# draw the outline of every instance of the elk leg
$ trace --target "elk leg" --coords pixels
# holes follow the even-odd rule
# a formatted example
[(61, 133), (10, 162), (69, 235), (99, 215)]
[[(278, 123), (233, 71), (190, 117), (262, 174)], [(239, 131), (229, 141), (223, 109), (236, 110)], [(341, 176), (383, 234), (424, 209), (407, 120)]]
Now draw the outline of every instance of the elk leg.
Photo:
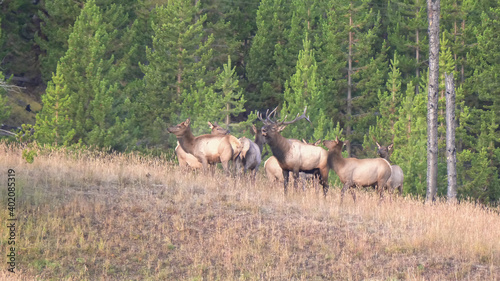
[(293, 172), (294, 182), (294, 189), (297, 189), (298, 188), (299, 172), (300, 171), (293, 171), (292, 174)]
[(324, 197), (326, 197), (329, 188), (328, 179), (328, 173), (329, 173), (328, 169), (322, 169), (324, 170), (320, 170), (320, 174), (314, 177), (316, 180), (316, 177), (321, 184), (323, 188)]
[(228, 176), (230, 175), (229, 169), (228, 165), (229, 167), (229, 162), (227, 161), (223, 161), (225, 162), (221, 162), (223, 169), (227, 177)]
[(284, 183), (284, 192), (286, 195), (287, 191), (287, 187), (289, 179), (289, 171), (287, 170), (283, 170), (282, 173), (283, 173)]

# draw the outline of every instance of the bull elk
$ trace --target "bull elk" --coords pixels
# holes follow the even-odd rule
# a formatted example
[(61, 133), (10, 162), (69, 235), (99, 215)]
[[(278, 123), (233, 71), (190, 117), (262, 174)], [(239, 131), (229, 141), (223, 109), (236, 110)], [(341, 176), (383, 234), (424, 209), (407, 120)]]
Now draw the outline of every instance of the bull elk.
[[(177, 145), (175, 149), (175, 152), (177, 156), (179, 162), (179, 166), (182, 167), (190, 167), (194, 169), (198, 169), (202, 168), (202, 163), (193, 155), (189, 153), (186, 153), (179, 144), (177, 140)], [(227, 130), (223, 128), (215, 122), (214, 123), (208, 122), (209, 127), (211, 130), (211, 135), (225, 135), (229, 134), (229, 130)], [(234, 146), (233, 149), (234, 151)]]
[[(209, 164), (215, 164), (220, 162), (226, 174), (229, 174), (229, 161), (235, 158), (235, 153), (239, 153), (238, 149), (242, 147), (236, 143), (232, 145), (232, 137), (237, 141), (237, 139), (230, 135), (203, 135), (196, 137), (192, 134), (190, 127), (190, 121), (189, 117), (186, 121), (182, 122), (177, 125), (169, 127), (167, 130), (176, 136), (180, 146), (185, 152), (193, 155), (202, 165), (203, 169), (207, 169)], [(236, 152), (232, 147), (236, 145)]]
[[(280, 166), (276, 158), (277, 157), (272, 156), (266, 160), (264, 164), (264, 168), (266, 173), (267, 178), (274, 182), (283, 182), (284, 180), (283, 175), (283, 171)], [(313, 178), (313, 179), (319, 177), (319, 171), (320, 170), (316, 169), (311, 172), (312, 173), (306, 172), (301, 172), (299, 173), (299, 177), (304, 179)], [(314, 143), (308, 143), (305, 139), (301, 139), (303, 143), (312, 145), (317, 146), (321, 143), (321, 140), (319, 140)]]
[(245, 174), (247, 170), (252, 170), (252, 180), (255, 180), (256, 174), (258, 170), (261, 160), (262, 155), (263, 145), (265, 141), (262, 135), (261, 131), (256, 128), (254, 124), (252, 127), (255, 137), (254, 142), (245, 137), (239, 139), (242, 145), (242, 149), (240, 153), (235, 162), (237, 170), (240, 170), (242, 165)]
[(285, 193), (287, 192), (287, 188), (289, 177), (289, 172), (292, 171), (295, 180), (294, 185), (297, 186), (297, 179), (300, 171), (307, 172), (311, 172), (317, 169), (320, 174), (320, 181), (323, 187), (324, 196), (326, 196), (328, 189), (328, 174), (329, 170), (327, 161), (328, 157), (328, 153), (323, 148), (303, 143), (297, 140), (284, 138), (280, 133), (290, 124), (297, 122), (298, 120), (305, 119), (310, 122), (309, 118), (305, 115), (307, 108), (306, 106), (302, 115), (297, 114), (296, 118), (291, 121), (285, 121), (287, 116), (281, 121), (274, 121), (269, 118), (277, 110), (277, 106), (270, 114), (266, 114), (265, 120), (259, 112), (258, 117), (264, 124), (261, 130), (266, 142), (270, 147), (273, 154), (276, 158), (282, 171)]
[[(345, 190), (355, 186), (370, 186), (377, 185), (380, 193), (380, 198), (382, 199), (384, 189), (391, 174), (391, 167), (387, 160), (380, 158), (357, 159), (355, 158), (343, 158), (341, 153), (344, 143), (337, 138), (334, 140), (326, 140), (322, 142), (328, 150), (328, 164), (330, 168), (334, 170), (344, 185), (341, 191), (341, 201), (342, 203)], [(356, 200), (355, 191), (351, 190), (354, 202)]]
[[(393, 192), (396, 188), (401, 196), (403, 190), (404, 174), (400, 166), (398, 165), (391, 165), (392, 171), (391, 176), (387, 182), (387, 186), (390, 191), (391, 192)], [(374, 140), (378, 148), (377, 150), (377, 154), (382, 158), (383, 158), (388, 161), (390, 156), (389, 153), (392, 148), (393, 148), (393, 143), (388, 146), (382, 146), (377, 142), (375, 138), (374, 139)]]

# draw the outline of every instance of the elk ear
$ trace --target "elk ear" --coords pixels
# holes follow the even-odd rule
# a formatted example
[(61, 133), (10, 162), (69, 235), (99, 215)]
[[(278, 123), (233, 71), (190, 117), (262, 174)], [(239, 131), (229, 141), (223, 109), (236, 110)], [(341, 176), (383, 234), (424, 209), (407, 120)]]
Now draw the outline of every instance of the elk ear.
[(258, 133), (256, 126), (253, 124), (252, 125), (252, 129), (255, 135), (256, 134)]
[(186, 121), (183, 122), (185, 126), (189, 126), (190, 122), (190, 118), (187, 118)]
[(388, 146), (388, 150), (390, 151), (393, 147), (393, 144), (392, 144)]
[(380, 145), (377, 141), (376, 144), (379, 150), (381, 147)]
[(213, 129), (214, 125), (209, 121), (207, 122), (208, 124), (210, 129)]

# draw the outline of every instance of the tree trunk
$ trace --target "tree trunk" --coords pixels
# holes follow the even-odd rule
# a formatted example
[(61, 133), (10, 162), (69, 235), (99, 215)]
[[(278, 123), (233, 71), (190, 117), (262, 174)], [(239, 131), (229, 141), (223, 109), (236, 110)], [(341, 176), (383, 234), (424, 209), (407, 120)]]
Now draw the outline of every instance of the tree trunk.
[(437, 188), (437, 172), (438, 150), (438, 130), (437, 126), (438, 122), (438, 101), (439, 79), (439, 48), (440, 50), (439, 33), (440, 5), (440, 0), (427, 0), (429, 29), (429, 81), (428, 94), (427, 131), (428, 135), (427, 142), (427, 188), (426, 201), (429, 202), (435, 200)]
[(446, 97), (446, 122), (447, 126), (446, 131), (447, 170), (448, 172), (448, 181), (447, 198), (449, 202), (455, 202), (457, 194), (457, 185), (456, 162), (455, 133), (455, 89), (453, 73), (449, 74), (449, 75), (445, 73)]
[[(420, 40), (419, 31), (419, 27), (417, 24), (416, 33), (416, 52), (415, 57), (416, 55), (416, 78), (419, 78), (420, 76), (419, 68), (420, 58), (420, 53), (419, 46)], [(415, 86), (415, 94), (418, 95), (419, 93), (419, 86), (418, 82)], [(419, 10), (417, 7), (415, 16), (417, 19), (419, 11)], [(418, 3), (419, 3), (417, 0), (417, 6), (419, 6)]]
[[(347, 101), (347, 118), (346, 135), (349, 139), (351, 132), (351, 126), (352, 104), (352, 47), (353, 43), (352, 32), (353, 31), (349, 30), (349, 35), (348, 58), (348, 83), (347, 88), (348, 86)], [(346, 148), (349, 158), (351, 154), (351, 147), (350, 142), (346, 142)], [(352, 1), (350, 5), (351, 5), (349, 21), (349, 27), (352, 28)]]

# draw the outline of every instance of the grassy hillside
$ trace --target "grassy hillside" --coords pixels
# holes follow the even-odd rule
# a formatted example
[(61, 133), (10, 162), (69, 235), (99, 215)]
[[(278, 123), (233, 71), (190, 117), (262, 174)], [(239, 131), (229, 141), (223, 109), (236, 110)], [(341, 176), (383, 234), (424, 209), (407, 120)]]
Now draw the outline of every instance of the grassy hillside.
[(292, 191), (285, 197), (280, 186), (271, 186), (262, 175), (253, 186), (248, 179), (227, 179), (218, 171), (214, 176), (182, 171), (166, 161), (129, 155), (103, 155), (95, 153), (40, 152), (32, 165), (22, 159), (22, 149), (0, 144), (0, 243), (1, 260), (0, 280), (13, 277), (6, 269), (7, 214), (6, 185), (8, 168), (16, 169), (16, 213), (19, 225), (16, 239), (18, 271), (14, 277), (20, 280), (181, 280), (483, 280), (500, 280), (500, 217), (498, 212), (470, 204), (450, 205), (439, 202), (433, 205), (424, 205), (420, 199), (396, 198), (379, 203), (378, 196), (371, 191), (357, 191), (358, 200), (354, 203), (351, 196), (346, 196), (343, 206), (339, 206), (339, 188), (332, 188), (326, 199), (314, 188)]

